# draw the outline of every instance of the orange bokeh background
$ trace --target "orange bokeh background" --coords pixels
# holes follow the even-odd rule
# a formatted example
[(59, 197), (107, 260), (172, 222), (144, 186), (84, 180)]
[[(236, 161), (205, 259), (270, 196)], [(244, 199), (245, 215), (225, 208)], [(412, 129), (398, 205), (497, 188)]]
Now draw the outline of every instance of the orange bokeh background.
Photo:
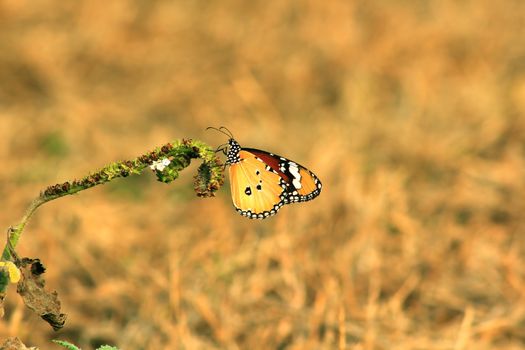
[(134, 176), (48, 203), (37, 211), (17, 246), (20, 256), (39, 257), (46, 266), (47, 288), (57, 291), (68, 319), (63, 330), (56, 332), (24, 306), (14, 288), (9, 289), (0, 337), (17, 336), (27, 345), (51, 350), (51, 339), (68, 340), (87, 350), (106, 343), (127, 349), (522, 349), (525, 345), (525, 136), (525, 2), (515, 0), (505, 2), (453, 1), (238, 1), (102, 1), (4, 0), (0, 2), (0, 191), (3, 200), (0, 221), (5, 229), (17, 223), (30, 201), (46, 186), (84, 176), (113, 161), (132, 158), (169, 141), (182, 138), (200, 139), (214, 147), (226, 141), (224, 135), (204, 130), (209, 126), (227, 126), (242, 145), (276, 152), (311, 168), (323, 182), (323, 191), (316, 201), (284, 207), (275, 218), (251, 222), (234, 212), (227, 183), (213, 199), (197, 199), (191, 189), (196, 162), (169, 186), (155, 181), (153, 174)]

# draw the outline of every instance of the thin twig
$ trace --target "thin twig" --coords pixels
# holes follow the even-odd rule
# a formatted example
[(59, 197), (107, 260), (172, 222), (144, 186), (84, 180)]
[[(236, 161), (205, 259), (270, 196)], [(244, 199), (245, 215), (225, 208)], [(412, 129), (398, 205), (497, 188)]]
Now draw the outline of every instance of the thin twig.
[[(180, 171), (190, 164), (191, 159), (200, 158), (204, 161), (195, 177), (195, 190), (198, 196), (205, 197), (211, 196), (223, 185), (224, 173), (223, 165), (217, 157), (214, 149), (202, 142), (193, 140), (182, 140), (166, 144), (132, 160), (126, 160), (110, 164), (94, 173), (90, 174), (79, 180), (68, 181), (48, 187), (32, 202), (20, 222), (9, 230), (8, 241), (3, 251), (2, 261), (12, 260), (18, 242), (27, 223), (38, 207), (47, 202), (64, 196), (73, 194), (92, 187), (106, 183), (116, 178), (129, 176), (131, 174), (140, 174), (146, 169), (160, 160), (169, 159), (168, 165), (160, 171), (158, 168), (154, 169), (157, 179), (162, 182), (168, 183), (176, 179)], [(6, 291), (2, 289), (0, 285), (0, 293)]]

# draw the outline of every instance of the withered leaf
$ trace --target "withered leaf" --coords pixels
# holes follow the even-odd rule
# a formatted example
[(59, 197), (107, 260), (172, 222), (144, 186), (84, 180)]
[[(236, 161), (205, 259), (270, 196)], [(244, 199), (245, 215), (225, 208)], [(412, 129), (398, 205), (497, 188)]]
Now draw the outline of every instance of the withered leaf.
[(19, 339), (15, 337), (12, 337), (7, 339), (4, 343), (0, 345), (0, 350), (38, 350), (38, 348), (34, 347), (26, 347)]
[(37, 314), (52, 326), (55, 332), (63, 327), (67, 316), (60, 311), (61, 305), (56, 291), (49, 293), (44, 290), (45, 281), (42, 275), (45, 269), (39, 259), (31, 259), (25, 258), (19, 261), (19, 267), (23, 277), (17, 285), (17, 292), (23, 299), (26, 306)]

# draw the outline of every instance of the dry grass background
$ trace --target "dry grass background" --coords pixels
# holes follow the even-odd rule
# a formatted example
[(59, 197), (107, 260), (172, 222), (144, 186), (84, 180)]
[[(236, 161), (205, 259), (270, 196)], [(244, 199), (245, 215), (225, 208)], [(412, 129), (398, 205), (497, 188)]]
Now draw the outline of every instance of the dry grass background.
[(17, 222), (31, 199), (47, 185), (81, 176), (111, 161), (130, 158), (167, 141), (190, 136), (217, 146), (226, 140), (221, 135), (203, 130), (208, 126), (228, 125), (241, 144), (284, 154), (312, 168), (324, 182), (323, 194), (313, 202), (285, 207), (276, 217), (262, 221), (248, 221), (233, 210), (226, 185), (215, 199), (197, 199), (192, 192), (193, 165), (172, 185), (156, 183), (152, 174), (125, 179), (44, 205), (29, 224), (18, 249), (21, 255), (42, 258), (47, 267), (47, 286), (58, 291), (69, 320), (58, 334), (24, 307), (13, 289), (9, 291), (6, 315), (0, 323), (0, 336), (18, 335), (26, 344), (50, 349), (50, 339), (70, 340), (88, 350), (104, 342), (132, 349), (525, 349), (525, 2), (514, 0), (503, 2), (437, 0), (361, 1), (158, 1), (138, 0), (94, 1), (0, 0), (0, 5), (0, 166), (1, 222), (4, 228)]

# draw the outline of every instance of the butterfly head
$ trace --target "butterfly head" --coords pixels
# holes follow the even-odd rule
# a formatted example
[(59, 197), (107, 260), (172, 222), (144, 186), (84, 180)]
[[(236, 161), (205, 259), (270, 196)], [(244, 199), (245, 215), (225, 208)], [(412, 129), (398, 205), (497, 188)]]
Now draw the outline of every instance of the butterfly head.
[(226, 155), (227, 157), (227, 163), (231, 165), (240, 162), (240, 157), (239, 153), (241, 150), (241, 146), (235, 139), (231, 138), (228, 141), (228, 150)]
[(211, 129), (219, 132), (227, 136), (228, 136), (228, 143), (220, 146), (216, 151), (221, 151), (225, 154), (227, 158), (226, 165), (230, 165), (241, 162), (240, 155), (241, 147), (237, 141), (233, 137), (233, 135), (230, 130), (223, 126), (218, 128), (212, 127), (208, 127), (207, 130)]

